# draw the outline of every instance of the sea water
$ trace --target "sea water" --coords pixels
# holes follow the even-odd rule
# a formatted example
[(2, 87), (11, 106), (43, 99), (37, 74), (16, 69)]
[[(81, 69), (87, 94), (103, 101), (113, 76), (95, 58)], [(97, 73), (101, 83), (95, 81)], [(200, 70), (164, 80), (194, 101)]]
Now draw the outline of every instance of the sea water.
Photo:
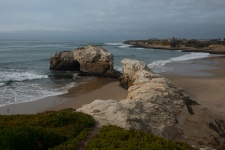
[(49, 68), (50, 57), (56, 52), (63, 51), (69, 51), (79, 47), (83, 47), (90, 43), (96, 45), (104, 47), (114, 55), (114, 69), (121, 71), (121, 61), (125, 58), (135, 59), (143, 61), (148, 64), (151, 69), (157, 73), (164, 72), (174, 68), (165, 67), (165, 64), (174, 61), (180, 61), (199, 58), (207, 57), (211, 54), (203, 53), (190, 53), (178, 51), (160, 50), (154, 49), (132, 48), (128, 45), (120, 43), (99, 43), (79, 41), (27, 41), (5, 40), (1, 40), (0, 43), (0, 106), (2, 106), (14, 103), (21, 103), (35, 100), (49, 96), (62, 94), (67, 92), (68, 89), (76, 85), (76, 78), (77, 72), (62, 72), (50, 71)]

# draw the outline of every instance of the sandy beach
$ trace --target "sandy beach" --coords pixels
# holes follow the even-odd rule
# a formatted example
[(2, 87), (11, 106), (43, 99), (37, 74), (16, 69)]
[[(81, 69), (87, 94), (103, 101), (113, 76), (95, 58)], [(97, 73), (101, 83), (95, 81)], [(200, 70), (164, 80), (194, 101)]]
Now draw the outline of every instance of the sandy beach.
[(127, 94), (127, 90), (126, 90), (119, 86), (119, 84), (118, 80), (114, 79), (106, 78), (97, 78), (89, 79), (89, 77), (87, 77), (88, 82), (84, 82), (85, 80), (85, 76), (79, 84), (79, 85), (72, 88), (68, 90), (68, 93), (61, 95), (56, 96), (52, 96), (37, 100), (30, 102), (23, 103), (17, 104), (13, 104), (2, 107), (0, 107), (0, 114), (2, 115), (23, 114), (33, 114), (46, 111), (52, 111), (59, 110), (65, 108), (80, 108), (82, 105), (90, 103), (95, 100), (97, 99), (101, 99), (105, 100), (110, 99), (120, 100), (126, 98)]
[(179, 87), (183, 88), (185, 92), (186, 93), (194, 100), (196, 101), (206, 108), (210, 110), (218, 116), (223, 118), (224, 120), (225, 116), (225, 57), (212, 57), (203, 59), (196, 60), (192, 60), (184, 62), (180, 62), (172, 63), (168, 64), (167, 67), (172, 67), (175, 69), (171, 71), (166, 73), (160, 74), (162, 75), (173, 82), (173, 83)]

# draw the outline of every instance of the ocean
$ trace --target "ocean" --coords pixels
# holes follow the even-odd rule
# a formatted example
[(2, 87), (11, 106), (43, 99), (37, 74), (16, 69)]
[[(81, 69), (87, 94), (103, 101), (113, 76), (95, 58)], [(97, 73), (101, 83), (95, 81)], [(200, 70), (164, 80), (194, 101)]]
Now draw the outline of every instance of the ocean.
[(143, 61), (155, 72), (158, 73), (164, 72), (174, 69), (170, 67), (165, 67), (166, 63), (177, 61), (183, 61), (193, 59), (208, 57), (211, 55), (207, 53), (191, 53), (178, 51), (162, 50), (152, 49), (132, 48), (125, 44), (119, 43), (95, 43), (79, 41), (75, 42), (69, 41), (28, 41), (6, 40), (0, 40), (0, 107), (10, 104), (21, 103), (31, 101), (50, 96), (66, 93), (68, 89), (76, 85), (76, 78), (77, 72), (62, 72), (50, 71), (49, 68), (50, 57), (56, 52), (65, 51), (69, 51), (79, 47), (83, 47), (90, 43), (96, 45), (104, 47), (114, 55), (114, 65), (115, 69), (121, 71), (121, 61), (125, 58), (135, 59)]

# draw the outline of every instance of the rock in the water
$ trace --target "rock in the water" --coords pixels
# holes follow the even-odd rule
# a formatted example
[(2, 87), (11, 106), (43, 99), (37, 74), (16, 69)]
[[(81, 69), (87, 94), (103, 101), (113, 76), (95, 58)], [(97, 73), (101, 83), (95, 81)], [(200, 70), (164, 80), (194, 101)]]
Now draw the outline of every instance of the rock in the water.
[(100, 126), (109, 124), (118, 126), (127, 129), (136, 129), (145, 130), (156, 135), (169, 139), (186, 142), (192, 145), (205, 146), (205, 145), (217, 148), (224, 148), (225, 142), (225, 129), (222, 122), (214, 117), (209, 111), (202, 107), (196, 102), (192, 100), (184, 93), (182, 89), (178, 88), (168, 80), (152, 72), (144, 63), (139, 61), (125, 59), (127, 60), (122, 61), (123, 65), (123, 76), (124, 74), (133, 82), (129, 86), (127, 98), (119, 102), (114, 100), (98, 100), (86, 105), (76, 111), (84, 112), (91, 115), (96, 119)]
[(114, 60), (112, 54), (103, 48), (97, 46), (89, 45), (83, 48), (78, 48), (74, 50), (69, 52), (65, 52), (55, 53), (52, 57), (50, 61), (50, 70), (67, 71), (82, 71), (83, 75), (85, 73), (89, 74), (98, 75), (114, 76), (118, 76), (118, 72), (113, 69)]

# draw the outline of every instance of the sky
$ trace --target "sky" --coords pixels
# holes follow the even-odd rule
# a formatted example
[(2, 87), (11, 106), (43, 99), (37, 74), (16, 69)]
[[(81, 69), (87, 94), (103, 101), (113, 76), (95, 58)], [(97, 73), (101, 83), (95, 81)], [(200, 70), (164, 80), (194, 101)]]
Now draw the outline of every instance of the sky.
[(184, 38), (195, 38), (199, 39), (220, 38), (225, 38), (225, 0), (0, 0), (0, 39), (33, 39), (64, 40), (92, 40), (119, 41), (135, 39), (162, 38), (169, 38), (173, 37)]

